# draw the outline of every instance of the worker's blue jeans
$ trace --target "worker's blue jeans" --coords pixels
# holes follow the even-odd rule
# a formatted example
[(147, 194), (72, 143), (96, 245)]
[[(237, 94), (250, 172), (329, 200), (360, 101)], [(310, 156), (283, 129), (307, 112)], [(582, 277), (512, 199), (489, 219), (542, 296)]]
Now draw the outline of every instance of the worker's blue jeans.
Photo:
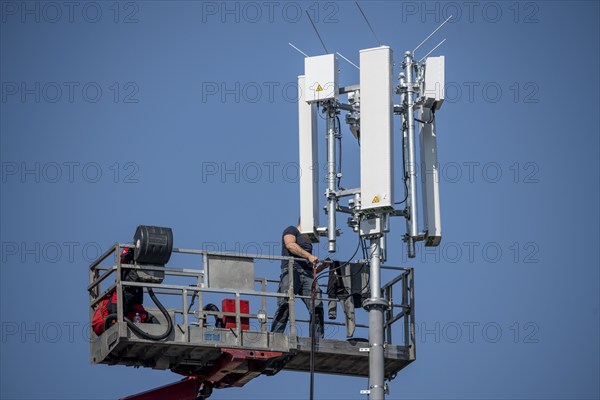
[[(293, 275), (294, 295), (311, 296), (313, 277), (310, 272), (294, 266)], [(288, 298), (279, 297), (277, 302), (278, 308), (274, 316), (271, 332), (284, 332), (289, 318), (289, 309)], [(315, 298), (315, 313), (316, 317), (315, 321), (316, 337), (324, 337), (324, 310), (322, 301)], [(287, 294), (290, 286), (288, 270), (287, 267), (282, 271), (280, 278), (279, 293)], [(306, 299), (302, 299), (311, 313), (311, 298)], [(316, 298), (321, 298), (321, 290), (317, 285)]]

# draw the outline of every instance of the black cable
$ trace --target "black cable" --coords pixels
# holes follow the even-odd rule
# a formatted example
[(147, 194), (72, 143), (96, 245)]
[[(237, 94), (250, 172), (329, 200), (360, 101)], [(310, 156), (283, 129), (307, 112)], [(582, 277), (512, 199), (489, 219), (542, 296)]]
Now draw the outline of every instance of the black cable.
[[(362, 246), (364, 258), (370, 260), (372, 257), (373, 253), (369, 254), (368, 253), (369, 250), (366, 250), (366, 243), (362, 242), (367, 240), (359, 236), (359, 246)], [(328, 272), (337, 270), (342, 268), (349, 264), (354, 257), (358, 251), (358, 246), (354, 253), (350, 259), (344, 263), (334, 268), (330, 268)], [(351, 273), (347, 275), (339, 275), (342, 277), (352, 277), (362, 272), (367, 265), (367, 262), (363, 262), (361, 268), (356, 271)], [(370, 282), (370, 273), (367, 277), (366, 284), (361, 288), (360, 293), (363, 293), (365, 289), (369, 286)], [(323, 272), (316, 277), (316, 280), (320, 279), (324, 276), (325, 272)], [(348, 297), (352, 294), (349, 294), (345, 297)]]
[[(370, 285), (370, 272), (367, 277), (367, 279), (366, 283), (361, 289), (360, 293), (363, 293), (366, 288)], [(373, 255), (373, 252), (371, 252), (370, 256), (367, 252), (368, 256), (366, 259), (367, 259), (370, 261)], [(367, 264), (366, 261), (363, 265), (363, 269), (366, 264)], [(361, 269), (362, 271), (362, 268)]]
[[(205, 311), (220, 312), (219, 308), (215, 305), (211, 303), (208, 303), (203, 309), (203, 311)], [(220, 328), (225, 328), (225, 324), (222, 318), (219, 318), (218, 315), (215, 315), (215, 327)], [(206, 324), (206, 320), (204, 323)]]
[(432, 123), (435, 119), (435, 111), (432, 107), (431, 112), (431, 116), (430, 121), (425, 121), (415, 118), (413, 119), (416, 121), (424, 124), (428, 124)]
[[(332, 268), (331, 267), (327, 273), (330, 271), (335, 271), (341, 269), (347, 265), (350, 264), (351, 261), (355, 256), (358, 251), (358, 246), (354, 253), (349, 260), (343, 263), (339, 263), (341, 264), (336, 267)], [(352, 277), (363, 271), (364, 266), (364, 262), (362, 268), (361, 266), (360, 270), (353, 272), (355, 273), (351, 273), (348, 275), (340, 275), (340, 277)], [(359, 246), (363, 248), (364, 250), (363, 241), (362, 243), (363, 238), (359, 236)], [(325, 273), (323, 271), (317, 279), (321, 279)], [(363, 255), (365, 259), (367, 257), (366, 256), (363, 250)]]
[[(166, 309), (158, 299), (154, 293), (152, 288), (148, 288), (148, 293), (153, 301), (157, 306), (161, 312), (165, 317), (168, 325), (167, 330), (163, 334), (157, 335), (153, 335), (146, 332), (141, 329), (137, 326), (130, 320), (124, 316), (124, 320), (127, 324), (129, 328), (140, 336), (147, 339), (157, 341), (167, 338), (171, 333), (173, 329), (173, 323), (169, 314)], [(109, 321), (117, 318), (117, 314), (114, 313), (107, 316), (105, 322), (105, 331)]]
[(361, 240), (361, 244), (363, 259), (367, 259), (366, 247), (365, 240), (365, 239), (361, 237), (360, 240)]
[[(402, 164), (403, 172), (403, 182), (405, 190), (405, 196), (403, 200), (399, 202), (395, 202), (396, 205), (401, 204), (407, 201), (408, 195), (407, 175), (406, 174), (405, 164), (404, 160)], [(404, 121), (402, 125), (402, 147), (403, 155), (405, 155), (405, 143), (404, 132), (406, 128), (406, 121)]]
[(306, 14), (314, 29), (321, 43), (324, 48), (326, 54), (329, 53), (325, 45), (323, 40), (316, 27), (308, 11), (309, 10), (305, 10)]
[(320, 109), (320, 113), (317, 113), (317, 114), (321, 119), (326, 120), (326, 118), (321, 116), (321, 114), (324, 114), (327, 110), (327, 106), (325, 105), (324, 104), (322, 109)]
[(362, 263), (362, 265), (360, 269), (356, 271), (346, 275), (340, 275), (340, 277), (345, 278), (351, 278), (357, 275), (362, 272), (366, 263)]
[(190, 311), (195, 303), (195, 300), (197, 296), (197, 292), (194, 292), (192, 296), (192, 298), (189, 306), (187, 312), (189, 315)]
[[(403, 203), (407, 201), (408, 195), (407, 177), (405, 168), (405, 164), (403, 161), (403, 181), (405, 189), (405, 196), (403, 200), (399, 202), (395, 202), (394, 204), (398, 205)], [(431, 110), (431, 117), (430, 121), (425, 121), (415, 118), (413, 119), (416, 121), (424, 124), (428, 124), (432, 123), (435, 119), (435, 110), (433, 107)], [(406, 121), (404, 121), (402, 127), (402, 142), (403, 154), (404, 152), (405, 141), (404, 138), (404, 131), (406, 128)]]
[[(336, 117), (338, 129), (339, 153), (339, 163), (338, 170), (340, 174), (340, 176), (342, 172), (342, 146), (341, 127), (341, 123), (338, 115), (334, 116)], [(344, 190), (341, 186), (341, 176), (340, 177), (337, 178), (337, 184), (338, 190)]]
[(316, 276), (313, 280), (313, 284), (324, 276), (329, 273), (329, 271), (340, 269), (350, 263), (357, 253), (360, 247), (360, 241), (361, 237), (359, 235), (359, 242), (355, 251), (351, 257), (345, 262), (336, 267), (332, 268), (330, 268), (326, 271), (322, 272)]
[[(330, 268), (326, 271), (322, 272), (313, 279), (313, 288), (319, 284), (315, 285), (315, 282), (318, 282), (319, 279), (321, 279), (327, 275), (332, 271), (339, 270), (349, 264), (353, 258), (354, 258), (362, 244), (362, 239), (359, 235), (359, 243), (355, 251), (351, 257), (345, 263), (341, 263), (336, 267)], [(341, 278), (348, 277), (352, 277), (362, 272), (364, 268), (365, 264), (363, 262), (363, 265), (358, 271), (352, 272), (348, 275), (340, 275)], [(361, 288), (361, 292), (363, 291)]]
[(407, 200), (408, 196), (408, 186), (406, 182), (407, 180), (405, 176), (403, 179), (403, 181), (405, 189), (405, 196), (403, 200), (399, 202), (395, 202), (394, 204), (399, 205), (399, 204), (403, 204)]

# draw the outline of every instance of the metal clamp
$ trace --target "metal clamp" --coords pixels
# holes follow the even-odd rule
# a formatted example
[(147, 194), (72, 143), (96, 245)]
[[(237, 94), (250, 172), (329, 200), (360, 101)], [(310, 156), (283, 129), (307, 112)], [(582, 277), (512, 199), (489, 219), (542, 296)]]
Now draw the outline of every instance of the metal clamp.
[(378, 307), (387, 308), (388, 306), (388, 301), (378, 298), (369, 298), (363, 302), (363, 308), (367, 310), (369, 310), (372, 306), (373, 308)]
[[(385, 394), (389, 395), (389, 386), (386, 384), (385, 383), (383, 387), (379, 385), (371, 385), (370, 388), (373, 389), (378, 388), (382, 388)], [(369, 390), (369, 394), (371, 391), (372, 390)]]

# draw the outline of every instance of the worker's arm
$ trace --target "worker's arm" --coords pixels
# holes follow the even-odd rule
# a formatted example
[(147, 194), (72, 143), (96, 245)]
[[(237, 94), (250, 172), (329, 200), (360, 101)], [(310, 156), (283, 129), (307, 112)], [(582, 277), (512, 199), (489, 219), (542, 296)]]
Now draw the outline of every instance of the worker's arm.
[(314, 264), (318, 262), (318, 258), (302, 248), (296, 241), (296, 237), (292, 234), (286, 234), (283, 239), (284, 239), (284, 243), (289, 252), (299, 257), (306, 258), (310, 262)]

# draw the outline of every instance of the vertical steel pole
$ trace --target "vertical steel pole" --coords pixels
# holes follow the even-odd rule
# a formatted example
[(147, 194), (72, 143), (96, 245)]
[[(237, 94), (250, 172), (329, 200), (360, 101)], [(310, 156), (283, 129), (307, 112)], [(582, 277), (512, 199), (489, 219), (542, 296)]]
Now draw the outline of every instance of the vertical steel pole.
[[(265, 313), (266, 321), (268, 321), (267, 300), (266, 296), (265, 295), (267, 287), (267, 282), (266, 278), (262, 278), (261, 281), (261, 291), (263, 295), (261, 297), (261, 301), (262, 309)], [(266, 333), (267, 331), (267, 322), (261, 324), (261, 332)]]
[(293, 268), (294, 262), (293, 258), (290, 258), (287, 265), (288, 271), (289, 288), (288, 291), (287, 296), (290, 326), (290, 336), (296, 337), (297, 333), (296, 326), (295, 305), (294, 284), (294, 277)]
[[(402, 311), (404, 314), (404, 338), (405, 346), (408, 350), (410, 343), (409, 329), (410, 325), (410, 318), (408, 310), (404, 307)], [(408, 285), (409, 273), (404, 273), (402, 280), (402, 306), (406, 306), (410, 308), (408, 297)]]
[(187, 289), (183, 289), (182, 292), (182, 299), (183, 319), (184, 331), (183, 336), (184, 342), (188, 342), (189, 340), (189, 331), (188, 310), (187, 301), (188, 293)]
[[(199, 324), (200, 334), (203, 339), (204, 333), (207, 325), (207, 318), (204, 318), (203, 309), (204, 308), (203, 301), (203, 294), (202, 290), (197, 292), (198, 298), (198, 303), (197, 314), (199, 319), (202, 317), (201, 323)], [(202, 254), (202, 258), (203, 268), (202, 278), (203, 282), (200, 281), (200, 277), (198, 277), (197, 286), (202, 287), (208, 288), (208, 252)]]
[(115, 255), (117, 263), (116, 280), (116, 285), (115, 289), (117, 294), (117, 326), (119, 323), (124, 321), (123, 293), (122, 277), (121, 252), (121, 248), (117, 243), (115, 250)]
[(336, 235), (337, 231), (336, 226), (336, 214), (337, 198), (335, 192), (336, 188), (335, 185), (337, 172), (336, 171), (336, 148), (335, 141), (336, 132), (334, 119), (335, 117), (335, 110), (330, 102), (326, 105), (327, 113), (326, 127), (327, 129), (327, 173), (328, 185), (326, 194), (328, 203), (327, 207), (328, 221), (328, 252), (336, 252)]
[(235, 309), (236, 331), (235, 329), (236, 335), (236, 344), (241, 347), (242, 345), (242, 338), (241, 319), (240, 312), (241, 314), (240, 297), (240, 293), (236, 291), (235, 296)]
[(365, 305), (369, 313), (369, 400), (383, 400), (385, 396), (385, 390), (384, 381), (385, 377), (384, 362), (384, 310), (388, 303), (381, 297), (380, 268), (380, 236), (370, 237), (370, 285), (371, 295)]
[[(394, 316), (393, 313), (393, 307), (389, 307), (386, 313), (386, 324), (388, 324), (386, 327), (386, 333), (385, 342), (388, 344), (392, 344), (392, 324), (388, 322), (390, 322)], [(386, 300), (390, 303), (388, 304), (393, 304), (393, 284), (387, 288), (386, 293)]]
[(413, 60), (411, 52), (406, 52), (405, 55), (404, 65), (406, 77), (406, 98), (407, 102), (406, 119), (406, 123), (408, 128), (407, 139), (407, 144), (408, 160), (405, 159), (406, 171), (408, 178), (408, 189), (407, 206), (409, 213), (407, 221), (408, 241), (408, 255), (411, 259), (415, 257), (415, 238), (418, 234), (417, 190), (416, 187), (416, 160), (415, 137), (414, 110), (414, 90), (413, 67)]

